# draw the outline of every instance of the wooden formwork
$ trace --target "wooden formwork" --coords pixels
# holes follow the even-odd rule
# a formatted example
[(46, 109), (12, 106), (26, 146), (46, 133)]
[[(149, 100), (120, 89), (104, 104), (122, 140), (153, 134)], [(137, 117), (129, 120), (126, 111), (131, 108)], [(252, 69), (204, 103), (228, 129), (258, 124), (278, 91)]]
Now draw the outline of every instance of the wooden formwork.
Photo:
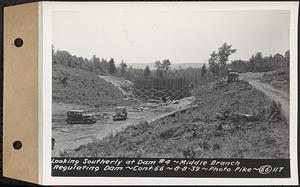
[(159, 100), (163, 98), (167, 98), (168, 97), (173, 100), (179, 99), (190, 96), (190, 89), (188, 80), (187, 80), (183, 78), (172, 78), (174, 79), (166, 78), (159, 79), (157, 78), (142, 78), (134, 81), (134, 88), (133, 92), (134, 94), (138, 99), (147, 101), (150, 100)]
[(170, 97), (170, 99), (174, 100), (179, 99), (190, 96), (190, 90), (185, 88), (177, 88), (163, 89), (161, 90), (153, 88), (134, 88), (134, 94), (138, 99), (143, 100), (147, 100), (145, 101), (152, 100), (160, 100), (161, 98), (165, 98)]

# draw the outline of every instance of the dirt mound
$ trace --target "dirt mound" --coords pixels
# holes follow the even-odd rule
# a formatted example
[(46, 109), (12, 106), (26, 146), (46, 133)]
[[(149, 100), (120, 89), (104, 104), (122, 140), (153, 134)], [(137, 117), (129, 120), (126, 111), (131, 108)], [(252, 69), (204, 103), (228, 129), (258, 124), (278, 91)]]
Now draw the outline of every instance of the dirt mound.
[(173, 157), (198, 158), (289, 158), (289, 128), (285, 121), (280, 118), (270, 121), (270, 115), (269, 106), (271, 102), (266, 96), (252, 87), (249, 83), (243, 81), (232, 83), (227, 83), (223, 81), (219, 81), (204, 89), (196, 95), (196, 100), (194, 104), (198, 104), (198, 108), (183, 113), (179, 113), (174, 116), (149, 123), (145, 122), (135, 126), (128, 127), (123, 131), (119, 133), (80, 147), (67, 154), (68, 156), (131, 157)]
[(225, 81), (220, 81), (206, 89), (205, 89), (196, 95), (196, 102), (199, 106), (199, 114), (200, 112), (199, 118), (209, 120), (214, 120), (217, 113), (222, 113), (225, 111), (232, 113), (238, 112), (239, 113), (244, 113), (254, 115), (262, 115), (265, 113), (270, 101), (263, 93), (258, 91), (249, 84), (248, 82), (242, 81), (230, 83), (226, 83)]
[(88, 72), (82, 69), (73, 68), (69, 68), (61, 65), (57, 65), (53, 64), (52, 85), (53, 92), (52, 97), (54, 102), (59, 102), (76, 104), (80, 104), (96, 106), (116, 104), (123, 98), (122, 94), (115, 86), (100, 78), (95, 74), (91, 72)]

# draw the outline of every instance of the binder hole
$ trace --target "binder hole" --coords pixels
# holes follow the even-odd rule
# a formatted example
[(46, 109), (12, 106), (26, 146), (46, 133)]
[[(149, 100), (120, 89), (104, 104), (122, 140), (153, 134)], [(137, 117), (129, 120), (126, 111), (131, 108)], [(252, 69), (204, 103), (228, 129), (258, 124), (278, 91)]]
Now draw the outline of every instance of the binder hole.
[(18, 150), (22, 148), (22, 143), (19, 141), (15, 141), (13, 144), (14, 149)]
[(14, 45), (17, 47), (21, 47), (23, 44), (23, 40), (20, 38), (16, 38), (14, 42)]

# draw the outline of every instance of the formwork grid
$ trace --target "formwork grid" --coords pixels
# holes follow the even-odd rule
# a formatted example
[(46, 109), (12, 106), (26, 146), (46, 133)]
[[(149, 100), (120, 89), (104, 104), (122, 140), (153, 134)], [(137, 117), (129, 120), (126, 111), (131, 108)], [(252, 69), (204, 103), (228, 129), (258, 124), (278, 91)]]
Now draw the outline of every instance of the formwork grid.
[(171, 100), (175, 100), (190, 96), (190, 92), (189, 89), (185, 88), (169, 88), (163, 89), (147, 88), (134, 88), (134, 92), (133, 92), (135, 96), (136, 97), (141, 100), (147, 101), (152, 100), (162, 100), (160, 99), (165, 98), (169, 97)]

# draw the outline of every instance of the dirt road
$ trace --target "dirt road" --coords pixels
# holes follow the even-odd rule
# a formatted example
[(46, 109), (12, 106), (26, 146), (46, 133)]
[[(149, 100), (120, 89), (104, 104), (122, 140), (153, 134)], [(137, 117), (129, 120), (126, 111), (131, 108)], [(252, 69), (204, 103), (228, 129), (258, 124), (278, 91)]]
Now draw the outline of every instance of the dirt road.
[[(86, 144), (91, 142), (95, 139), (101, 139), (111, 134), (114, 134), (120, 131), (130, 125), (135, 125), (145, 120), (149, 122), (153, 120), (153, 119), (157, 119), (173, 111), (187, 106), (191, 104), (193, 97), (185, 98), (181, 100), (176, 104), (171, 103), (167, 105), (160, 106), (158, 104), (148, 103), (139, 104), (145, 109), (141, 112), (134, 111), (132, 107), (128, 107), (128, 119), (125, 121), (113, 121), (111, 115), (106, 119), (99, 120), (94, 124), (76, 124), (68, 125), (65, 121), (65, 117), (64, 115), (67, 110), (74, 109), (74, 106), (69, 105), (65, 106), (59, 106), (57, 103), (53, 113), (52, 132), (52, 136), (56, 139), (55, 148), (53, 152), (53, 156), (59, 156), (59, 152), (65, 150), (69, 150), (77, 148), (81, 145)], [(106, 112), (110, 113), (113, 111), (108, 111)]]
[(246, 74), (241, 74), (241, 79), (247, 81), (256, 88), (262, 92), (273, 100), (277, 101), (281, 103), (282, 111), (287, 120), (288, 118), (289, 120), (289, 105), (290, 107), (289, 100), (289, 93), (287, 93), (281, 90), (276, 89), (270, 85), (260, 82), (259, 79), (260, 74), (255, 74), (244, 73)]

